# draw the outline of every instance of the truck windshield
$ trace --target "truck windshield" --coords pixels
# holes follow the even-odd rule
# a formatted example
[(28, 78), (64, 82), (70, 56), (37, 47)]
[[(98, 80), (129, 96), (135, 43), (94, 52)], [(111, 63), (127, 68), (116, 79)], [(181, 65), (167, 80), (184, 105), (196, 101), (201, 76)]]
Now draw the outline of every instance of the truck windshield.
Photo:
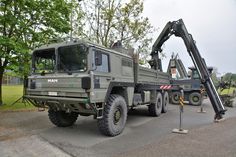
[(71, 45), (69, 46), (59, 47), (58, 50), (58, 55), (59, 59), (58, 64), (58, 70), (61, 71), (65, 72), (72, 71), (82, 71), (80, 72), (86, 71), (87, 67), (87, 52), (84, 46), (82, 45)]
[(34, 57), (33, 66), (33, 72), (38, 73), (50, 73), (54, 71), (55, 67), (55, 61), (56, 63), (55, 57), (56, 59), (55, 54), (55, 49), (46, 49), (44, 50), (38, 50), (34, 52), (33, 59)]
[(193, 79), (200, 79), (200, 78), (199, 74), (197, 70), (193, 70), (193, 74), (192, 75)]

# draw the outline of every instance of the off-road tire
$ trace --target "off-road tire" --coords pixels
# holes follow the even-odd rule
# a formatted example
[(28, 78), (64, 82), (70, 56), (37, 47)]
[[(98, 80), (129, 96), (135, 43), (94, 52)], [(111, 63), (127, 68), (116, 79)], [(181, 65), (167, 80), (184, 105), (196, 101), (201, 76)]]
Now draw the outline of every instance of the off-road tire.
[(173, 92), (171, 95), (171, 103), (174, 104), (179, 104), (179, 98), (181, 94), (180, 92)]
[(152, 116), (157, 117), (161, 114), (162, 110), (162, 104), (163, 106), (162, 97), (161, 93), (158, 92), (157, 95), (156, 102), (155, 103), (151, 103), (148, 107), (149, 114)]
[(88, 113), (87, 113), (79, 113), (80, 117), (81, 116), (87, 117), (92, 115)]
[[(115, 136), (120, 134), (124, 130), (127, 118), (127, 105), (123, 97), (119, 95), (115, 94), (111, 94), (104, 108), (103, 117), (102, 119), (98, 119), (98, 127), (101, 133), (107, 136)], [(116, 117), (117, 115), (118, 112), (119, 117)]]
[(51, 122), (55, 125), (59, 127), (65, 127), (72, 126), (74, 124), (78, 117), (78, 113), (73, 112), (69, 113), (67, 113), (64, 111), (57, 111), (50, 109), (48, 111), (48, 115)]
[(189, 104), (195, 106), (200, 106), (202, 103), (202, 98), (201, 94), (197, 92), (194, 92), (190, 94), (189, 97)]
[(169, 96), (168, 92), (164, 92), (163, 97), (163, 102), (162, 109), (162, 113), (166, 113), (168, 109), (169, 101)]

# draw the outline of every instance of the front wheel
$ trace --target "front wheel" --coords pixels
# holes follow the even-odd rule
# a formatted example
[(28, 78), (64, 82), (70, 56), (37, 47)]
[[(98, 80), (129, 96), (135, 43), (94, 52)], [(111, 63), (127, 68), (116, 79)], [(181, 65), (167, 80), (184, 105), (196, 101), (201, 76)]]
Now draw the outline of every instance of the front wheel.
[(200, 93), (198, 92), (194, 92), (190, 94), (189, 97), (189, 104), (196, 106), (200, 106), (202, 102), (202, 97)]
[(127, 118), (127, 105), (123, 97), (119, 95), (115, 94), (111, 94), (109, 98), (107, 103), (104, 108), (103, 118), (102, 119), (98, 119), (98, 127), (101, 133), (107, 136), (115, 136), (119, 134), (124, 130)]
[(179, 104), (179, 100), (181, 93), (179, 92), (173, 92), (171, 95), (171, 103), (175, 104)]

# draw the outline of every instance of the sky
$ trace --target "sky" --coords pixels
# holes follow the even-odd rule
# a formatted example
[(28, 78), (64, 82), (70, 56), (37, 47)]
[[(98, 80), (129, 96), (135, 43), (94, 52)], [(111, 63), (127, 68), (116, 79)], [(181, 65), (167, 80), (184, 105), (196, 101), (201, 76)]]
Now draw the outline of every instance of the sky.
[[(208, 66), (212, 66), (217, 68), (220, 75), (222, 75), (228, 72), (236, 73), (236, 0), (144, 0), (144, 16), (148, 17), (151, 23), (158, 30), (153, 33), (154, 42), (158, 36), (165, 25), (169, 21), (174, 21), (182, 18), (187, 28), (189, 33), (193, 35), (193, 37), (196, 42), (199, 51), (202, 56), (205, 60)], [(184, 64), (186, 68), (193, 65), (190, 57), (181, 38), (173, 36), (165, 43), (163, 51), (167, 57), (163, 59), (164, 72), (167, 67), (167, 65), (171, 56), (172, 52), (178, 53)]]

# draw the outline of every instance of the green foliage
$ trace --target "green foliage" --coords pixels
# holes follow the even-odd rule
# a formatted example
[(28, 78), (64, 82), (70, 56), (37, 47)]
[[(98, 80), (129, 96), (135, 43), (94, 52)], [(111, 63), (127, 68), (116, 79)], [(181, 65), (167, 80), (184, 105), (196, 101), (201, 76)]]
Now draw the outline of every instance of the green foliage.
[(227, 82), (232, 81), (236, 81), (236, 74), (230, 73), (226, 73), (223, 77), (223, 81), (229, 81)]
[(85, 13), (85, 18), (87, 25), (83, 35), (88, 39), (96, 42), (108, 47), (115, 41), (120, 40), (126, 48), (137, 47), (139, 54), (144, 54), (150, 51), (149, 46), (152, 40), (151, 36), (148, 35), (153, 32), (154, 28), (151, 25), (148, 18), (142, 16), (143, 10), (143, 0), (132, 0), (128, 1), (122, 0), (95, 0), (91, 1), (87, 0), (83, 0), (83, 9)]
[[(30, 51), (35, 47), (43, 43), (46, 43), (50, 38), (54, 38), (58, 36), (69, 32), (70, 28), (69, 21), (70, 9), (71, 4), (66, 1), (68, 0), (1, 0), (0, 3), (0, 80), (3, 73), (6, 68), (10, 69), (14, 71), (23, 76), (26, 76), (28, 73), (30, 62)], [(1, 96), (1, 90), (0, 93)], [(1, 104), (1, 98), (0, 101)]]
[[(18, 1), (10, 0), (4, 0), (0, 2), (0, 46), (0, 56), (3, 64), (0, 67), (4, 68), (9, 65), (12, 66), (13, 70), (20, 65), (24, 65), (29, 63), (29, 52), (35, 47), (43, 43), (47, 42), (48, 39), (55, 37), (59, 35), (59, 33), (67, 33), (70, 29), (69, 23), (70, 5), (64, 0), (16, 0)], [(28, 69), (27, 67), (23, 69)]]
[(212, 72), (211, 77), (213, 82), (216, 87), (219, 86), (220, 81), (218, 77), (216, 76), (219, 75), (218, 70), (216, 67), (214, 67)]
[(218, 91), (220, 95), (231, 95), (236, 94), (233, 92), (236, 92), (236, 88), (235, 87), (231, 87), (228, 89), (221, 90), (219, 89)]

